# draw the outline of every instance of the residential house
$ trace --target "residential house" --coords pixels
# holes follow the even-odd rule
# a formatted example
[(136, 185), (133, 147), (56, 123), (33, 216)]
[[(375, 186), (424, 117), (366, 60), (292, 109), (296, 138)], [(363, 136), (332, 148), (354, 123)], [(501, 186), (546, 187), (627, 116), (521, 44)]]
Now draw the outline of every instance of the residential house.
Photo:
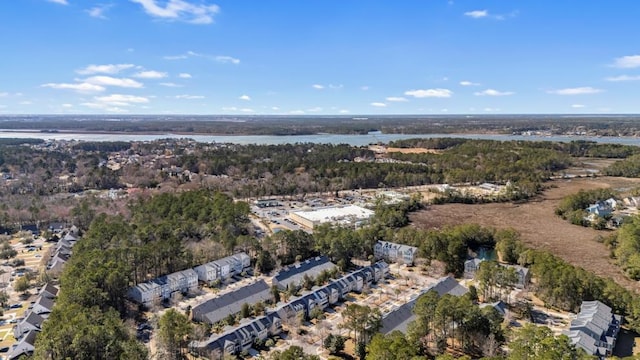
[(162, 294), (161, 287), (158, 283), (152, 282), (146, 282), (137, 285), (129, 289), (127, 294), (130, 299), (136, 302), (144, 305), (148, 307), (152, 305), (155, 301), (160, 301)]
[(599, 201), (587, 207), (586, 211), (590, 214), (593, 214), (601, 217), (605, 217), (608, 216), (612, 214), (613, 208), (610, 204), (612, 204), (612, 202), (603, 201)]
[(478, 258), (471, 258), (473, 259), (466, 260), (464, 264), (464, 278), (471, 279), (475, 277), (475, 273), (479, 270), (480, 264), (483, 260)]
[(44, 318), (47, 318), (53, 309), (54, 303), (53, 299), (43, 296), (39, 296), (31, 308), (31, 312), (39, 315)]
[(58, 293), (59, 289), (50, 283), (48, 283), (40, 290), (39, 295), (40, 296), (46, 297), (52, 299), (56, 298)]
[(272, 299), (271, 289), (263, 279), (254, 283), (224, 294), (193, 307), (192, 312), (193, 321), (214, 324), (223, 320), (230, 315), (234, 315), (240, 311), (243, 304), (253, 305), (259, 302), (264, 302)]
[(527, 287), (531, 279), (531, 274), (528, 268), (517, 265), (503, 265), (509, 268), (513, 268), (516, 272), (517, 278), (518, 276), (517, 283), (515, 284), (515, 288), (522, 289)]
[(274, 277), (272, 281), (273, 285), (276, 285), (279, 289), (284, 290), (291, 286), (299, 287), (303, 283), (305, 275), (306, 276), (314, 278), (324, 271), (331, 270), (337, 267), (325, 256), (321, 256), (309, 259), (302, 262), (281, 269)]
[(65, 228), (66, 227), (64, 223), (60, 222), (51, 222), (47, 227), (48, 230), (52, 233), (56, 234), (60, 234)]
[(13, 330), (14, 338), (19, 339), (25, 334), (30, 331), (41, 331), (41, 327), (44, 320), (44, 318), (37, 314), (30, 312), (23, 320), (17, 323)]
[(583, 349), (590, 355), (596, 355), (600, 360), (612, 354), (623, 319), (621, 315), (614, 314), (610, 307), (598, 301), (586, 301), (581, 304), (580, 311), (570, 325), (569, 330), (564, 332), (575, 346)]
[(35, 350), (35, 343), (37, 331), (33, 330), (29, 330), (18, 342), (10, 351), (6, 359), (11, 360), (18, 359), (22, 356), (31, 356)]
[(418, 249), (416, 247), (389, 242), (379, 241), (374, 245), (374, 257), (377, 259), (382, 259), (389, 262), (393, 262), (403, 264), (412, 265), (414, 264)]
[(490, 307), (494, 308), (497, 312), (501, 314), (503, 318), (506, 317), (508, 310), (507, 304), (502, 301), (496, 301), (498, 302), (488, 303), (484, 303), (479, 305), (480, 308)]

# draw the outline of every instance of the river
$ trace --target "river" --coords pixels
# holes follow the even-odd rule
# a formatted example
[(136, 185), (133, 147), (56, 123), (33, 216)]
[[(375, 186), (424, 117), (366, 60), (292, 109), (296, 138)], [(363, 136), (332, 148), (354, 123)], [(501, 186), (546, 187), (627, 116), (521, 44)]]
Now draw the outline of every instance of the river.
[(363, 146), (374, 143), (386, 143), (396, 140), (415, 138), (463, 138), (508, 141), (516, 140), (535, 141), (546, 141), (567, 142), (579, 140), (584, 140), (605, 143), (640, 146), (640, 138), (630, 137), (599, 137), (577, 136), (540, 136), (473, 134), (382, 134), (378, 133), (361, 135), (351, 134), (286, 135), (282, 136), (270, 135), (190, 135), (166, 133), (162, 134), (116, 134), (94, 133), (68, 133), (64, 132), (52, 133), (33, 131), (14, 131), (0, 130), (0, 138), (34, 138), (46, 140), (110, 141), (150, 141), (169, 138), (189, 138), (198, 142), (209, 143), (224, 143), (269, 145), (293, 143), (315, 143), (348, 144), (354, 146)]

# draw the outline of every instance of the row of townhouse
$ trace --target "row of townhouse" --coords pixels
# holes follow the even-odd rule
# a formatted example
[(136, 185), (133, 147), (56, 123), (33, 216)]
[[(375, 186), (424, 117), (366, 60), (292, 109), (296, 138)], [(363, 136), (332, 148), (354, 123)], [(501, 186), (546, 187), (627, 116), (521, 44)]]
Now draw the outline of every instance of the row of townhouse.
[(214, 261), (189, 269), (162, 276), (158, 278), (139, 284), (130, 288), (127, 295), (132, 300), (143, 305), (148, 306), (161, 301), (170, 299), (175, 293), (187, 293), (198, 288), (198, 280), (207, 283), (211, 283), (217, 280), (225, 280), (235, 275), (239, 275), (243, 271), (250, 266), (250, 257), (245, 253), (242, 252), (225, 258)]
[(384, 260), (393, 263), (398, 263), (402, 264), (413, 265), (417, 256), (418, 248), (416, 247), (384, 241), (378, 241), (374, 246), (374, 257), (378, 260)]
[(46, 284), (40, 291), (37, 299), (26, 312), (26, 316), (21, 321), (17, 323), (13, 329), (14, 338), (19, 341), (11, 350), (6, 359), (17, 359), (24, 355), (29, 356), (35, 351), (35, 341), (37, 333), (41, 331), (43, 323), (49, 316), (53, 308), (55, 299), (58, 293), (58, 288), (50, 284)]
[(242, 324), (221, 334), (215, 334), (205, 341), (190, 343), (189, 347), (192, 352), (199, 355), (209, 356), (216, 353), (220, 354), (224, 353), (235, 354), (248, 350), (252, 347), (256, 340), (263, 340), (267, 337), (279, 334), (282, 330), (282, 322), (286, 323), (301, 316), (307, 319), (315, 308), (326, 309), (329, 305), (333, 305), (346, 299), (347, 294), (351, 292), (361, 292), (366, 286), (384, 279), (389, 273), (389, 265), (382, 261), (372, 265), (352, 272), (319, 288), (313, 290), (309, 293), (280, 305), (265, 315)]
[(192, 269), (188, 269), (159, 277), (148, 282), (142, 283), (130, 288), (127, 294), (130, 299), (143, 305), (148, 306), (161, 301), (170, 299), (175, 293), (187, 293), (198, 288), (198, 277), (196, 272)]
[(47, 266), (47, 270), (50, 274), (55, 275), (59, 275), (72, 253), (72, 249), (78, 239), (76, 234), (70, 232), (61, 238), (56, 244), (53, 252), (48, 262)]
[(601, 359), (611, 355), (616, 343), (617, 338), (623, 319), (621, 315), (614, 314), (610, 307), (598, 301), (585, 301), (581, 304), (581, 308), (576, 318), (572, 321), (568, 330), (563, 333), (571, 339), (572, 344), (585, 350), (589, 355), (593, 355)]
[(244, 251), (236, 254), (198, 266), (194, 268), (198, 276), (198, 280), (205, 283), (211, 283), (217, 281), (223, 281), (240, 274), (246, 269), (250, 267), (250, 258)]

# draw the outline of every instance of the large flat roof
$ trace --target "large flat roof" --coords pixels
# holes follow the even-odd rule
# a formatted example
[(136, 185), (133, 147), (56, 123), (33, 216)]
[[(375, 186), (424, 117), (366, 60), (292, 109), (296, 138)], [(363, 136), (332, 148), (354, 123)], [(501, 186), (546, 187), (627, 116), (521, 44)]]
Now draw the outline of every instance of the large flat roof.
[(296, 211), (292, 213), (316, 223), (335, 222), (348, 222), (368, 219), (374, 215), (374, 211), (355, 205), (348, 205), (346, 206), (337, 206), (327, 207), (304, 211)]

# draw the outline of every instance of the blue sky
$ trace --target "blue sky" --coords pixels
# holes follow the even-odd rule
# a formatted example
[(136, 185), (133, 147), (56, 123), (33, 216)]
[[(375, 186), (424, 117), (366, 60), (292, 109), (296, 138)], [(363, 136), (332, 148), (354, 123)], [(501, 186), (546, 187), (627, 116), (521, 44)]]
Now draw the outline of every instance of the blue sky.
[(640, 113), (640, 28), (637, 24), (640, 2), (633, 0), (618, 1), (614, 7), (598, 1), (574, 1), (530, 0), (526, 1), (438, 0), (227, 0), (5, 0), (0, 2), (0, 114), (114, 114), (288, 114), (292, 115), (373, 114)]

